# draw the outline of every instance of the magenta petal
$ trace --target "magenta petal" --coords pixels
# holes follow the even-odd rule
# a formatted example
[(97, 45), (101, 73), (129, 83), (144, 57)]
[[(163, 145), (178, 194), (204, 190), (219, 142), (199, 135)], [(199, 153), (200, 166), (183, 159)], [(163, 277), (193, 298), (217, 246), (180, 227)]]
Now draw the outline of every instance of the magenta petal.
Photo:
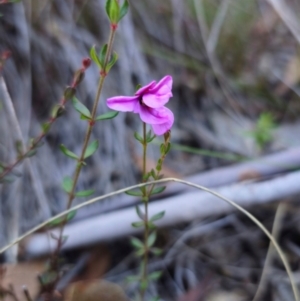
[(151, 82), (147, 85), (142, 87), (136, 91), (135, 95), (139, 96), (146, 92), (151, 88), (155, 86), (156, 82), (157, 81), (153, 81)]
[(165, 111), (166, 112), (164, 112), (168, 119), (167, 121), (161, 124), (152, 124), (152, 128), (154, 133), (157, 135), (162, 135), (168, 131), (169, 130), (170, 130), (174, 122), (174, 116), (172, 112), (172, 111), (167, 108), (164, 107)]
[(149, 124), (161, 124), (167, 122), (169, 117), (165, 112), (165, 109), (167, 108), (164, 107), (157, 109), (150, 108), (146, 106), (142, 105), (141, 107), (140, 105), (140, 112), (139, 112), (141, 120), (146, 123)]
[(145, 94), (143, 97), (143, 103), (152, 108), (159, 108), (163, 106), (169, 101), (170, 97), (172, 97), (172, 93), (170, 92), (162, 95), (156, 94)]
[(173, 81), (172, 77), (170, 75), (166, 75), (168, 76), (163, 77), (155, 86), (150, 88), (149, 91), (149, 93), (162, 95), (164, 94), (171, 93)]
[(152, 108), (159, 108), (163, 106), (168, 102), (170, 97), (172, 97), (172, 91), (171, 93), (172, 85), (172, 81), (173, 83), (172, 77), (168, 75), (169, 76), (166, 76), (161, 80), (152, 88), (149, 89), (143, 96), (143, 102), (148, 106)]
[(137, 96), (115, 96), (117, 97), (112, 97), (107, 99), (107, 106), (111, 109), (118, 111), (128, 112), (130, 111), (134, 111), (136, 107), (139, 103), (138, 98)]

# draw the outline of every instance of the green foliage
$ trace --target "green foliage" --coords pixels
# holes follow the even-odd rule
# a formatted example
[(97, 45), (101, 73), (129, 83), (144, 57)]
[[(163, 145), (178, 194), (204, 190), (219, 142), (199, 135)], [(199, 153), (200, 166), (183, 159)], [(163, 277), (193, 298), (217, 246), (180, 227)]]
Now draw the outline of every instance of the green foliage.
[(119, 2), (116, 0), (107, 0), (106, 3), (106, 12), (108, 16), (111, 23), (113, 24), (117, 24), (127, 13), (129, 8), (129, 4), (128, 0), (125, 0), (120, 8)]
[(94, 192), (94, 190), (92, 189), (88, 190), (86, 190), (75, 193), (75, 196), (80, 197), (86, 197), (92, 195)]
[(71, 177), (67, 176), (65, 177), (64, 178), (62, 183), (62, 187), (65, 192), (70, 193), (71, 193), (72, 189), (74, 183)]
[(110, 111), (106, 113), (98, 116), (94, 119), (97, 121), (104, 120), (112, 119), (115, 118), (118, 114), (120, 112), (116, 111)]
[(78, 160), (79, 160), (79, 157), (74, 153), (69, 150), (62, 144), (60, 146), (60, 150), (67, 156), (73, 159)]
[(92, 142), (88, 145), (88, 146), (84, 154), (84, 159), (85, 159), (89, 157), (95, 153), (99, 146), (99, 142), (100, 141), (96, 140)]
[(152, 222), (160, 219), (163, 218), (164, 214), (165, 216), (165, 211), (161, 211), (163, 212), (160, 212), (151, 217), (150, 220)]
[(81, 118), (91, 120), (91, 114), (88, 108), (83, 104), (75, 97), (73, 97), (72, 100), (73, 107), (74, 107), (76, 111), (77, 111), (81, 114)]
[(62, 217), (58, 218), (53, 221), (49, 223), (49, 226), (57, 226), (64, 222), (64, 221), (67, 222), (74, 218), (77, 212), (78, 211), (74, 210), (70, 212), (69, 212), (66, 217)]
[(257, 147), (261, 150), (265, 148), (267, 144), (271, 142), (273, 138), (273, 131), (276, 126), (273, 115), (269, 112), (265, 112), (260, 115), (255, 126), (255, 128), (251, 131), (247, 132), (246, 134), (250, 136), (255, 140)]

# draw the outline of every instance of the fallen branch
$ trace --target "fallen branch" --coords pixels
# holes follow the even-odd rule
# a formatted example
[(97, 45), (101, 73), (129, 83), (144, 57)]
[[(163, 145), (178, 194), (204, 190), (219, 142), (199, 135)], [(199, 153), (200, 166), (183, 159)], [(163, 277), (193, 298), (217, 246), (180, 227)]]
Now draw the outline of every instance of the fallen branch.
[[(216, 214), (229, 212), (232, 208), (229, 204), (224, 202), (216, 196), (221, 195), (228, 199), (243, 207), (252, 206), (256, 204), (262, 204), (273, 201), (300, 193), (300, 170), (280, 177), (263, 182), (255, 183), (241, 183), (230, 186), (220, 188), (215, 190), (216, 195), (206, 192), (195, 191), (186, 193), (149, 204), (149, 210), (151, 215), (155, 214), (161, 211), (166, 211), (164, 218), (156, 224), (160, 227), (169, 226), (184, 222), (188, 222), (198, 218), (202, 218)], [(128, 208), (122, 210), (80, 221), (66, 226), (64, 234), (68, 236), (67, 240), (62, 249), (70, 249), (103, 241), (107, 241), (137, 233), (140, 230), (131, 227), (131, 223), (136, 220), (136, 211), (132, 208)], [(46, 233), (33, 235), (27, 242), (25, 248), (28, 254), (33, 256), (37, 256), (51, 252), (56, 242)], [(51, 231), (55, 236), (56, 230)], [(172, 180), (180, 182), (179, 180)]]

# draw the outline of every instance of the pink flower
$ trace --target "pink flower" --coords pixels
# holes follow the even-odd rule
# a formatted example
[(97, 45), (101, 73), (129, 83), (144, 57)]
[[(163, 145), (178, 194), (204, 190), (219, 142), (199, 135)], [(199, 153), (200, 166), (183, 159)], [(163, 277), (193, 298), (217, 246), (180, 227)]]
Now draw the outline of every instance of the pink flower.
[(153, 130), (156, 135), (162, 135), (172, 128), (174, 120), (174, 116), (171, 110), (164, 106), (169, 100), (169, 98), (173, 96), (171, 90), (173, 81), (171, 76), (167, 75), (158, 82), (154, 81), (145, 86), (140, 88), (135, 94), (135, 96), (118, 96), (107, 99), (107, 106), (112, 109), (118, 111), (138, 113), (142, 121), (151, 125)]

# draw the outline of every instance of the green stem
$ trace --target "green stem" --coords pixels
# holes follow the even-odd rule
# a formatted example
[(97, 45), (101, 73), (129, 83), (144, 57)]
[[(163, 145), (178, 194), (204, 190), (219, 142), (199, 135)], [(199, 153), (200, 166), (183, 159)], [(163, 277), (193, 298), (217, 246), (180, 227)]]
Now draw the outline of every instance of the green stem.
[[(68, 198), (67, 205), (67, 209), (70, 209), (73, 201), (75, 197), (75, 191), (80, 174), (83, 165), (84, 159), (84, 155), (88, 146), (94, 124), (101, 93), (102, 91), (104, 82), (107, 75), (105, 70), (110, 58), (116, 29), (111, 27), (110, 33), (108, 41), (108, 49), (106, 54), (105, 61), (103, 68), (100, 73), (100, 77), (95, 98), (92, 110), (91, 117), (91, 121), (90, 121), (86, 132), (82, 149), (73, 178), (73, 184)], [(65, 218), (60, 227), (59, 236), (57, 242), (57, 246), (54, 252), (52, 264), (52, 270), (57, 271), (58, 269), (58, 255), (62, 246), (63, 238), (63, 234), (64, 228), (67, 222)]]
[[(144, 245), (145, 251), (143, 260), (142, 271), (142, 283), (143, 287), (141, 289), (141, 301), (143, 301), (145, 296), (146, 288), (145, 283), (147, 283), (148, 273), (147, 264), (148, 266), (148, 248), (147, 243), (149, 234), (148, 219), (148, 195), (146, 187), (145, 186), (143, 190), (144, 210)], [(147, 172), (146, 166), (147, 152), (147, 138), (146, 127), (146, 123), (143, 122), (143, 183)]]

